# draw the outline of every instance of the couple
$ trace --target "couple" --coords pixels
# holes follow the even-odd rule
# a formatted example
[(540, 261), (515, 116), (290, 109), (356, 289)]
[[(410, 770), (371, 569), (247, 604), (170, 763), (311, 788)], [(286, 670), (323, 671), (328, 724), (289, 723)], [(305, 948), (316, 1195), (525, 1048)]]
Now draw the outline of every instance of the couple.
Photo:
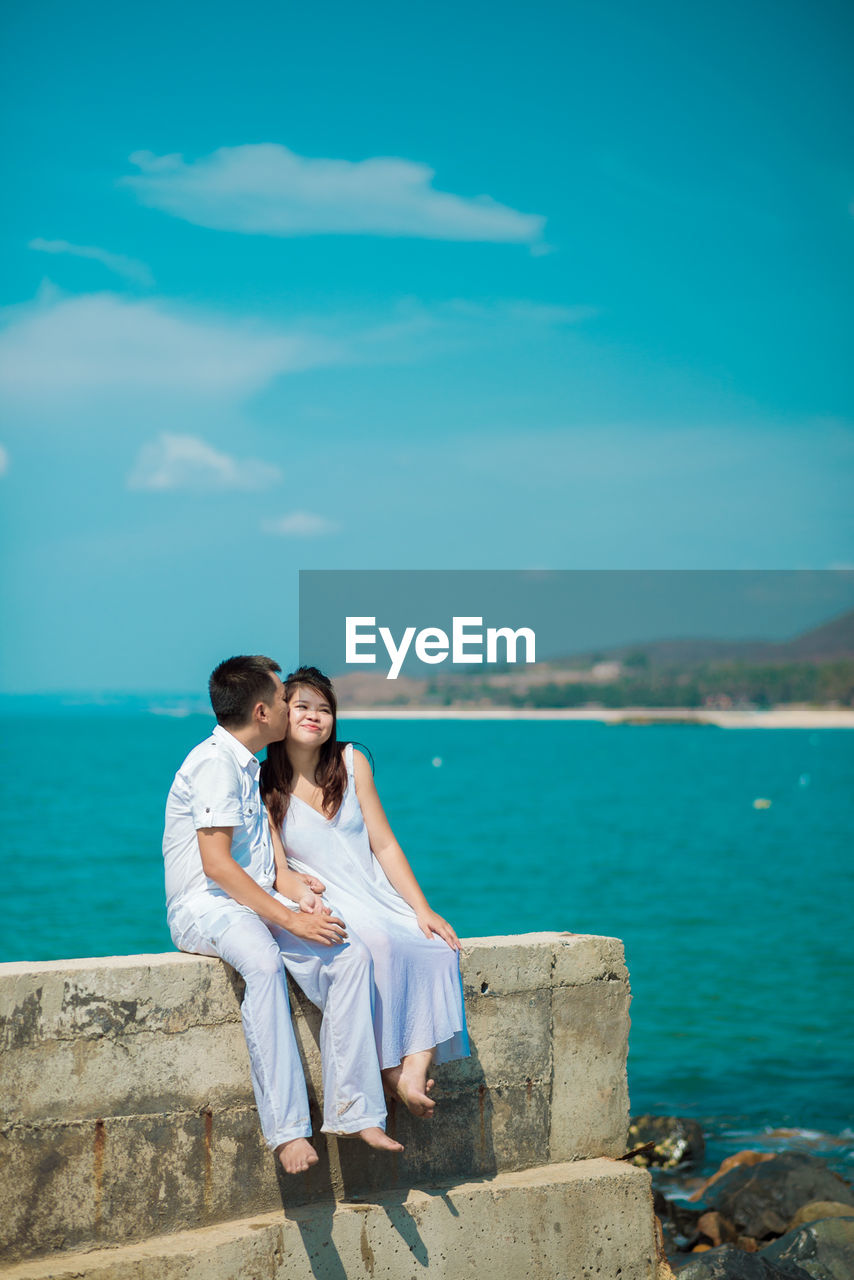
[[(287, 1173), (300, 1173), (316, 1163), (305, 1082), (291, 1022), (285, 968), (323, 1014), (320, 1037), (323, 1083), (323, 1132), (359, 1136), (371, 1147), (398, 1153), (403, 1147), (385, 1134), (385, 1093), (400, 1099), (416, 1116), (432, 1116), (430, 1064), (468, 1056), (457, 939), (451, 926), (431, 910), (385, 816), (366, 757), (336, 738), (336, 700), (331, 682), (316, 669), (304, 666), (281, 682), (279, 664), (263, 656), (239, 656), (221, 663), (210, 676), (209, 691), (217, 723), (211, 736), (191, 752), (176, 775), (167, 799), (164, 847), (168, 926), (178, 949), (223, 958), (246, 980), (242, 1017), (263, 1135)], [(267, 747), (263, 766), (255, 754)]]

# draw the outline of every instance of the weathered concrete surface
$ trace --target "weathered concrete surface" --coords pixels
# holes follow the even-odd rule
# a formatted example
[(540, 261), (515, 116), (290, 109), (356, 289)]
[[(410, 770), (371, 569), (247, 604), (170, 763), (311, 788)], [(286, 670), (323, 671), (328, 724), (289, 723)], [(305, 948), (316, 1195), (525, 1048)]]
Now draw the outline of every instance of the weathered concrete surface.
[[(0, 1041), (3, 1045), (3, 1118), (0, 1147), (7, 1170), (0, 1205), (0, 1258), (17, 1259), (53, 1250), (118, 1243), (269, 1211), (280, 1205), (481, 1176), (559, 1161), (623, 1154), (629, 1113), (625, 1071), (629, 992), (621, 944), (613, 939), (550, 933), (463, 941), (463, 977), (473, 1057), (437, 1070), (437, 1115), (433, 1123), (415, 1121), (403, 1108), (391, 1108), (388, 1128), (406, 1145), (405, 1155), (393, 1159), (370, 1152), (360, 1143), (317, 1140), (320, 1163), (307, 1177), (285, 1182), (260, 1138), (239, 1014), (240, 980), (219, 961), (177, 954), (0, 966)], [(320, 1087), (317, 1011), (298, 994), (294, 997), (295, 1025), (315, 1103)]]
[(4, 1280), (258, 1280), (341, 1280), (359, 1276), (371, 1280), (410, 1280), (426, 1271), (441, 1280), (654, 1280), (656, 1257), (648, 1173), (617, 1161), (593, 1160), (551, 1165), (428, 1190), (387, 1191), (365, 1203), (316, 1204), (270, 1214), (118, 1248), (37, 1260), (15, 1265), (3, 1272)]
[(627, 1035), (628, 1027), (629, 990), (625, 982), (594, 980), (582, 986), (557, 986), (553, 989), (552, 1012), (552, 1050), (554, 1063), (551, 1102), (550, 1153), (552, 1159), (571, 1159), (608, 1152), (616, 1154), (612, 1146), (617, 1123), (616, 1108), (628, 1103), (627, 1095), (615, 1095), (614, 1082), (626, 1068), (620, 1036), (614, 1035), (617, 1028)]

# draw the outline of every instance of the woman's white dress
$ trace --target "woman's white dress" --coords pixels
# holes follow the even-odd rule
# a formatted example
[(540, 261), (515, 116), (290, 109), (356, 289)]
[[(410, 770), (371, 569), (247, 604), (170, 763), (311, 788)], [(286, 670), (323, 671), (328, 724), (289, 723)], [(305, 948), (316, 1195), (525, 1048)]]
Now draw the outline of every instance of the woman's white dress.
[(404, 1055), (436, 1047), (435, 1062), (440, 1063), (469, 1055), (458, 954), (439, 937), (427, 938), (417, 925), (414, 911), (393, 888), (373, 854), (355, 787), (352, 743), (343, 749), (349, 781), (339, 810), (331, 820), (300, 799), (292, 795), (281, 833), (289, 864), (295, 871), (315, 875), (326, 884), (325, 900), (365, 944), (373, 956), (376, 997), (374, 1022), (381, 1069), (398, 1065)]

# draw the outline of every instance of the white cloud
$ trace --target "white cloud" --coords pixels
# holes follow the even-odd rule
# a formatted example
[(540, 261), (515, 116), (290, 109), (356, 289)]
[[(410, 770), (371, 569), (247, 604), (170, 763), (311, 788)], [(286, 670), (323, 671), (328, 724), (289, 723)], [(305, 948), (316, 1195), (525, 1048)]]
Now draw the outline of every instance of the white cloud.
[(323, 516), (307, 512), (298, 511), (282, 516), (264, 521), (262, 527), (265, 532), (282, 536), (303, 537), (313, 537), (336, 532), (339, 526)]
[(200, 438), (188, 435), (162, 433), (157, 439), (144, 445), (128, 478), (128, 488), (157, 491), (185, 489), (208, 490), (254, 490), (266, 488), (280, 480), (283, 474), (275, 465), (252, 459), (239, 459), (219, 451)]
[(161, 299), (136, 299), (105, 292), (67, 298), (50, 289), (32, 304), (9, 309), (6, 326), (0, 333), (0, 386), (6, 398), (35, 410), (66, 410), (71, 403), (118, 395), (124, 405), (184, 397), (221, 403), (223, 399), (242, 400), (281, 375), (344, 360), (341, 345), (326, 338), (180, 308)]
[(429, 360), (446, 349), (476, 345), (539, 341), (544, 332), (564, 330), (597, 314), (595, 307), (542, 304), (525, 299), (451, 300), (426, 304), (410, 297), (388, 305), (384, 312), (331, 314), (277, 326), (248, 317), (228, 317), (157, 298), (136, 298), (109, 292), (68, 296), (46, 283), (36, 301), (0, 311), (0, 395), (19, 412), (43, 422), (71, 422), (83, 411), (93, 420), (102, 411), (148, 428), (154, 414), (159, 427), (181, 430), (191, 410), (211, 415), (240, 405), (282, 376), (314, 368), (359, 364), (395, 364)]
[(55, 255), (63, 254), (99, 262), (109, 270), (123, 277), (146, 287), (151, 287), (154, 283), (151, 271), (145, 263), (125, 255), (115, 253), (93, 246), (76, 245), (64, 240), (48, 240), (41, 238), (35, 238), (29, 242), (28, 247), (37, 251)]
[(395, 157), (377, 157), (359, 161), (301, 157), (282, 145), (270, 143), (221, 148), (188, 164), (180, 154), (161, 156), (138, 150), (129, 158), (142, 172), (121, 179), (143, 203), (199, 225), (215, 229), (281, 236), (324, 234), (362, 234), (415, 237), (459, 241), (507, 242), (540, 245), (545, 219), (540, 215), (523, 214), (486, 196), (466, 198), (433, 188), (434, 172), (426, 165)]
[(8, 452), (4, 446), (0, 444), (0, 476), (5, 475), (9, 468), (10, 461)]

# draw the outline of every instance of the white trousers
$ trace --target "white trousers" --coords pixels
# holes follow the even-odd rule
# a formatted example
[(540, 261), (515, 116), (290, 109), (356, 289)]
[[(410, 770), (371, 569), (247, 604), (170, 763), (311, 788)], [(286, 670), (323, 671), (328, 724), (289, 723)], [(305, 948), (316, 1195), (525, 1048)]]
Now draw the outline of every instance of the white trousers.
[(291, 1020), (285, 968), (323, 1014), (320, 1039), (323, 1086), (323, 1132), (353, 1133), (370, 1126), (385, 1127), (386, 1110), (373, 1027), (374, 982), (370, 952), (352, 933), (345, 943), (327, 947), (300, 938), (268, 922), (236, 901), (217, 899), (216, 910), (199, 917), (172, 938), (181, 950), (220, 957), (241, 973), (246, 985), (241, 1014), (250, 1059), (252, 1081), (265, 1142), (273, 1150), (285, 1141), (311, 1135), (307, 1090)]

